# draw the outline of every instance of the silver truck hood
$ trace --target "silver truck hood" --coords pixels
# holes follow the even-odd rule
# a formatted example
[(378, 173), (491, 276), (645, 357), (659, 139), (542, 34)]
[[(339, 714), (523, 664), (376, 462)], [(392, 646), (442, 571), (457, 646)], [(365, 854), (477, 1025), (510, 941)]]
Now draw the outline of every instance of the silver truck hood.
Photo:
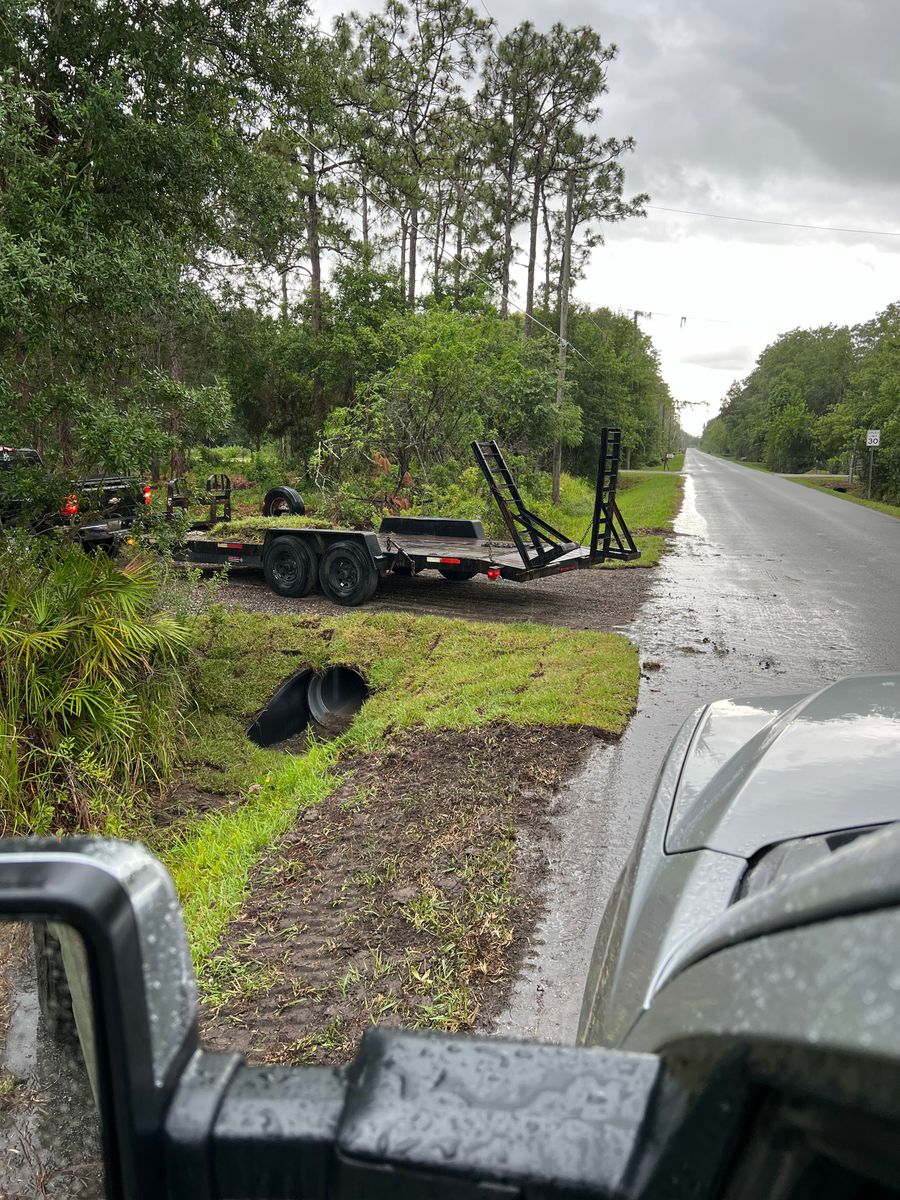
[(709, 849), (747, 859), (763, 848), (790, 839), (900, 820), (900, 674), (850, 677), (811, 695), (727, 700), (709, 705), (695, 732), (678, 783), (665, 842), (666, 853)]

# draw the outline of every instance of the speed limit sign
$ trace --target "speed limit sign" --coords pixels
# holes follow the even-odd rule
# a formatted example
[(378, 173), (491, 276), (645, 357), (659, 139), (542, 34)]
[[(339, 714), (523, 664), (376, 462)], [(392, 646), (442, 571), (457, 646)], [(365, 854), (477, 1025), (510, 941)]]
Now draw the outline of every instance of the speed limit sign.
[(876, 448), (880, 446), (880, 430), (867, 430), (866, 443), (867, 448)]

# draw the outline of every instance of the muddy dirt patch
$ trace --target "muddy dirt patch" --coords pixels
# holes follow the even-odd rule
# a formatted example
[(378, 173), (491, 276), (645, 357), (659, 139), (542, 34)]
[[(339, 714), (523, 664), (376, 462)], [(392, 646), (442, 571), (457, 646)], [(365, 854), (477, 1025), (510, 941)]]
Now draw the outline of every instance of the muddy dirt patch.
[(363, 1029), (374, 1023), (456, 1030), (486, 1023), (503, 1002), (541, 909), (541, 887), (547, 865), (541, 839), (547, 832), (562, 779), (578, 766), (596, 736), (581, 728), (518, 727), (498, 724), (471, 731), (444, 731), (399, 737), (390, 749), (345, 761), (342, 783), (322, 804), (308, 809), (252, 870), (247, 901), (205, 974), (204, 1041), (213, 1048), (239, 1049), (255, 1062), (340, 1062), (348, 1060)]
[(168, 791), (157, 801), (152, 814), (152, 826), (154, 830), (168, 829), (172, 826), (184, 824), (202, 816), (207, 816), (215, 812), (232, 811), (240, 805), (240, 800), (195, 787), (187, 780), (183, 779)]

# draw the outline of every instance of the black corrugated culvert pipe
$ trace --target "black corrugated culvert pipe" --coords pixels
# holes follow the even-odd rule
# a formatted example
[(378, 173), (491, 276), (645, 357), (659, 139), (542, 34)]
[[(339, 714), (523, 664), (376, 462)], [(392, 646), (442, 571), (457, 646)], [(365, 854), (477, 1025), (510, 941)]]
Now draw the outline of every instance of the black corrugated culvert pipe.
[(248, 738), (260, 747), (276, 746), (308, 730), (320, 736), (335, 736), (348, 726), (371, 692), (362, 674), (354, 668), (345, 666), (330, 666), (321, 675), (306, 667), (286, 681), (247, 729)]

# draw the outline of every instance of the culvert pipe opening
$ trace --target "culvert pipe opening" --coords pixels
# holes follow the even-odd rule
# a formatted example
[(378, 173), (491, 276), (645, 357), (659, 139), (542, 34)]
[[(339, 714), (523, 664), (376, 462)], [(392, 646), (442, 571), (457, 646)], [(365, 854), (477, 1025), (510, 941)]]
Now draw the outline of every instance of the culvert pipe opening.
[(311, 719), (326, 729), (345, 728), (360, 710), (370, 694), (368, 685), (361, 673), (353, 668), (344, 666), (331, 666), (322, 675), (314, 675), (309, 682), (308, 693), (308, 705)]
[(284, 683), (247, 729), (248, 738), (262, 748), (277, 746), (307, 732), (312, 732), (319, 736), (334, 737), (346, 728), (371, 693), (363, 674), (351, 667), (333, 665), (318, 675), (309, 667), (297, 673)]

